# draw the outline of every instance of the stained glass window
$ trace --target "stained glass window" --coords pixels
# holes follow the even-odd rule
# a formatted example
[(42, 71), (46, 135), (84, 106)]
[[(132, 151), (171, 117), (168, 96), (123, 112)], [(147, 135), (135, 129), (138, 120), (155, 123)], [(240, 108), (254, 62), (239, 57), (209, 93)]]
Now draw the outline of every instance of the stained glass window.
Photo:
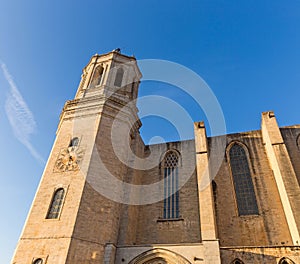
[(179, 158), (176, 152), (172, 151), (171, 151), (166, 154), (163, 165), (164, 171), (164, 206), (163, 217), (166, 219), (179, 218), (179, 201), (178, 178), (178, 166)]
[(258, 214), (258, 210), (254, 188), (247, 158), (244, 148), (238, 144), (234, 144), (230, 149), (229, 153), (230, 159), (230, 163), (233, 179), (236, 196), (237, 203), (239, 215), (249, 215)]
[(53, 197), (48, 213), (46, 218), (49, 219), (56, 219), (60, 216), (59, 215), (61, 208), (64, 196), (64, 190), (65, 189), (61, 188), (57, 190), (56, 190), (53, 196)]

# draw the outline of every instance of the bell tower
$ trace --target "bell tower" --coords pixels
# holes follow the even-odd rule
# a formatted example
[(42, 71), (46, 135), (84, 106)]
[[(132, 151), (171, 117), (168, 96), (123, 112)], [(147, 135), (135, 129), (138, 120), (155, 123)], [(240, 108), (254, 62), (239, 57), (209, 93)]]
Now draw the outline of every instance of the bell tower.
[[(137, 115), (138, 110), (135, 103), (137, 96), (139, 83), (141, 75), (135, 58), (121, 54), (119, 48), (104, 55), (94, 55), (83, 70), (80, 83), (74, 100), (67, 101), (61, 114), (55, 141), (22, 233), (13, 258), (12, 263), (32, 263), (37, 264), (54, 263), (59, 264), (90, 263), (114, 263), (115, 244), (117, 244), (121, 209), (122, 189), (113, 182), (122, 182), (128, 170), (126, 164), (120, 160), (118, 156), (126, 157), (128, 149), (122, 146), (131, 145), (130, 141), (138, 134), (141, 124)], [(119, 132), (114, 137), (114, 131)]]

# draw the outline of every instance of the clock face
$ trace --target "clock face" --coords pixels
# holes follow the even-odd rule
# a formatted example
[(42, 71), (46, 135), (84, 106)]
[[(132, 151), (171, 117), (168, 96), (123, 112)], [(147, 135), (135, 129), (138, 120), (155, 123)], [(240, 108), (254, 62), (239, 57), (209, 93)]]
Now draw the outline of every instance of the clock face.
[(55, 165), (55, 171), (63, 172), (66, 171), (72, 171), (77, 170), (79, 169), (79, 165), (83, 157), (84, 153), (84, 151), (82, 150), (77, 150), (79, 149), (72, 147), (70, 147), (66, 149), (62, 149), (59, 155)]

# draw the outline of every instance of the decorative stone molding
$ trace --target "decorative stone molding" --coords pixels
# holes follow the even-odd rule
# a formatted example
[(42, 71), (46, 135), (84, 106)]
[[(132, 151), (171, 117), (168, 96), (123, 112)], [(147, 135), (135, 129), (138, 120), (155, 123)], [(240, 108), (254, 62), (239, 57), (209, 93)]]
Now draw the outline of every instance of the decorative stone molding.
[(189, 261), (180, 255), (171, 251), (165, 249), (161, 249), (157, 248), (158, 249), (153, 249), (145, 252), (141, 254), (129, 262), (129, 264), (191, 264)]

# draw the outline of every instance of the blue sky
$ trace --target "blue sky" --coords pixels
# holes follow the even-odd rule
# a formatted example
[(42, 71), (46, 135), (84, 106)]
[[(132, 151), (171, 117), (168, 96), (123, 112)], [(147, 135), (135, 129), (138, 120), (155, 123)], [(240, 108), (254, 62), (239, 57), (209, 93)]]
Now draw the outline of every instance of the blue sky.
[[(107, 52), (118, 47), (127, 55), (135, 55), (137, 59), (160, 59), (172, 61), (184, 65), (199, 74), (208, 84), (218, 99), (224, 114), (228, 133), (259, 129), (261, 111), (274, 110), (280, 126), (299, 124), (300, 72), (300, 1), (234, 1), (209, 0), (181, 1), (175, 0), (156, 1), (119, 0), (105, 1), (34, 1), (2, 1), (0, 11), (0, 60), (12, 77), (18, 92), (14, 92), (5, 75), (2, 67), (0, 73), (0, 144), (2, 148), (0, 155), (1, 172), (0, 199), (2, 208), (0, 222), (0, 246), (1, 250), (0, 263), (9, 263), (18, 239), (44, 167), (42, 159), (47, 160), (54, 139), (60, 112), (65, 101), (73, 98), (79, 82), (82, 69), (93, 54)], [(141, 84), (140, 95), (160, 94), (180, 101), (189, 112), (194, 121), (205, 119), (202, 112), (192, 101), (170, 86), (151, 82)], [(169, 125), (150, 117), (145, 119), (142, 134), (146, 141), (156, 135), (164, 137), (168, 140), (176, 139), (176, 131)], [(9, 99), (14, 100), (11, 106), (20, 104), (26, 111), (16, 119), (21, 128), (28, 128), (25, 138), (20, 139), (9, 122), (9, 117), (5, 108)], [(154, 121), (170, 129), (168, 133), (162, 134), (162, 129), (150, 129)], [(29, 122), (30, 128), (26, 127)]]

